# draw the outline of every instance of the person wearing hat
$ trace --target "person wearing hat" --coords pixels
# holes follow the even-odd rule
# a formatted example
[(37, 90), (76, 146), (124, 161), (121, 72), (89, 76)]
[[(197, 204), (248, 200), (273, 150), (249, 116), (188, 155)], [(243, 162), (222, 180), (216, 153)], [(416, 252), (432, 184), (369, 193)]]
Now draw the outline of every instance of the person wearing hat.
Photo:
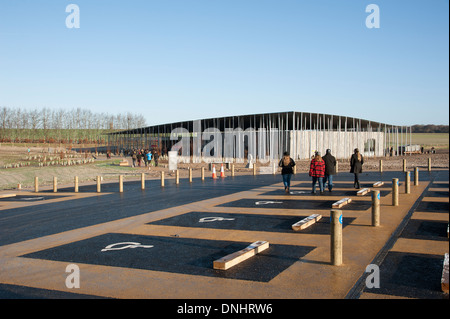
[(319, 152), (316, 152), (315, 155), (310, 164), (310, 169), (309, 174), (312, 178), (312, 193), (314, 193), (315, 195), (316, 184), (318, 181), (320, 190), (320, 194), (323, 194), (323, 179), (325, 175), (325, 163), (321, 157)]
[(290, 156), (289, 152), (284, 152), (283, 157), (280, 161), (278, 166), (283, 168), (282, 169), (281, 173), (283, 178), (283, 182), (285, 187), (285, 193), (289, 193), (290, 186), (290, 182), (293, 174), (293, 167), (296, 165), (294, 161)]
[(325, 164), (325, 176), (323, 181), (324, 187), (328, 180), (328, 188), (329, 192), (331, 192), (333, 187), (333, 177), (336, 173), (336, 161), (335, 157), (331, 154), (331, 150), (327, 149), (325, 155), (321, 158), (324, 160)]
[(356, 148), (350, 159), (350, 168), (351, 166), (350, 173), (354, 173), (354, 188), (360, 189), (359, 174), (363, 172), (362, 171), (362, 166), (364, 162), (363, 156), (360, 153), (358, 148)]

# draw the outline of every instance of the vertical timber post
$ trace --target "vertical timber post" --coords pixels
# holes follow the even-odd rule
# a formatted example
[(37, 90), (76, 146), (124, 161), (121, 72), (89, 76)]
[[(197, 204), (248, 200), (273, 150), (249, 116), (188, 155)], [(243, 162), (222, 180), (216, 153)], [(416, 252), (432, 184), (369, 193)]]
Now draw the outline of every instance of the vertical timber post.
[(342, 210), (331, 209), (331, 214), (331, 265), (338, 266), (342, 264)]

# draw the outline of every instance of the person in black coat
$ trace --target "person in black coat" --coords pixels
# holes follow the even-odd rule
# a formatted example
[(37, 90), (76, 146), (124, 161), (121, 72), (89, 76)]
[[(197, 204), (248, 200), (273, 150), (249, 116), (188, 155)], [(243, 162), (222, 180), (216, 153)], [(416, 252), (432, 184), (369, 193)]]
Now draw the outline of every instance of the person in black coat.
[(296, 165), (294, 161), (290, 156), (289, 152), (284, 152), (283, 157), (280, 161), (279, 163), (279, 167), (283, 167), (281, 172), (286, 193), (289, 193), (290, 187), (290, 183), (293, 173), (293, 167)]
[(354, 153), (351, 157), (350, 162), (350, 168), (351, 166), (350, 173), (354, 173), (354, 187), (358, 189), (360, 188), (359, 175), (362, 171), (362, 166), (364, 162), (363, 156), (360, 153), (358, 148), (354, 149)]
[(336, 158), (331, 154), (331, 150), (327, 149), (325, 155), (321, 158), (324, 160), (325, 164), (325, 175), (323, 183), (324, 187), (326, 183), (328, 180), (328, 189), (331, 193), (333, 186), (333, 177), (336, 173)]

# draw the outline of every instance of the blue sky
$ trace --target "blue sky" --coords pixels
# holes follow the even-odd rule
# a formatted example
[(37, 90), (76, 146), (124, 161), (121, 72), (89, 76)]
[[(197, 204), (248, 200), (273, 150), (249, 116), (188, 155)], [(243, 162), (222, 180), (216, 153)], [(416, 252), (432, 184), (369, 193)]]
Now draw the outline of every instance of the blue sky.
[[(144, 114), (148, 125), (186, 120), (234, 115), (284, 111), (315, 112), (349, 116), (399, 125), (430, 124), (449, 124), (449, 0), (367, 0), (276, 0), (88, 0), (0, 0), (0, 106), (30, 109), (46, 107), (57, 109), (83, 108), (113, 114), (129, 112)], [(72, 3), (80, 7), (80, 29), (66, 28), (66, 6)], [(366, 28), (366, 6), (373, 3), (380, 7), (380, 28)]]

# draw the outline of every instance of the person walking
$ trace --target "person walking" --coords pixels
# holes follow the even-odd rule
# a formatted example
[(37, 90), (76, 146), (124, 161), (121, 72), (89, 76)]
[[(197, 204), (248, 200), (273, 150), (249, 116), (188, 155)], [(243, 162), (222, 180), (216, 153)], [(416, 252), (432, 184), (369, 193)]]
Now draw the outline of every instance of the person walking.
[(153, 166), (152, 163), (152, 153), (151, 151), (147, 151), (149, 152), (145, 155), (147, 155), (147, 159), (148, 165)]
[(323, 194), (324, 187), (323, 186), (323, 179), (325, 175), (325, 163), (321, 156), (319, 152), (316, 152), (316, 153), (310, 164), (310, 169), (309, 174), (312, 178), (312, 193), (315, 194), (316, 187), (316, 183), (318, 182), (320, 190), (320, 194)]
[(329, 192), (332, 192), (333, 184), (333, 177), (336, 173), (336, 161), (335, 157), (331, 154), (331, 150), (327, 149), (325, 154), (322, 158), (325, 164), (325, 174), (323, 182), (324, 187), (324, 189), (326, 184), (328, 181), (328, 188)]
[(290, 182), (293, 174), (293, 167), (296, 165), (294, 161), (290, 156), (289, 152), (284, 152), (283, 157), (280, 161), (278, 166), (282, 168), (281, 174), (282, 174), (283, 181), (285, 188), (285, 193), (289, 193), (290, 186)]
[(350, 159), (350, 168), (351, 166), (350, 173), (354, 173), (354, 188), (360, 189), (359, 174), (363, 172), (362, 171), (362, 166), (364, 162), (363, 156), (360, 153), (358, 148), (356, 148)]
[(136, 167), (137, 154), (136, 150), (133, 150), (132, 153), (131, 158), (132, 156), (132, 167)]

